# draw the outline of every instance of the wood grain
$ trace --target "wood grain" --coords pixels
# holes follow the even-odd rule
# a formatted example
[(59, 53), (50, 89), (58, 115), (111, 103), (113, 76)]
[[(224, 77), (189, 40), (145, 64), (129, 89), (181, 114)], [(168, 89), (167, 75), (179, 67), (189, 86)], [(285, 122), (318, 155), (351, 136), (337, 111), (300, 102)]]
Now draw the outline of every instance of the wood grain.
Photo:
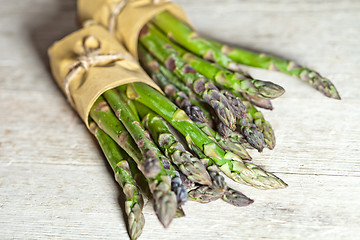
[[(300, 81), (282, 74), (251, 68), (246, 68), (254, 77), (273, 81), (285, 87), (287, 91), (284, 96), (274, 102), (275, 111), (263, 111), (276, 130), (277, 146), (273, 151), (266, 150), (262, 153), (251, 152), (254, 162), (277, 174), (289, 184), (288, 189), (273, 191), (262, 191), (228, 181), (230, 185), (254, 199), (256, 203), (244, 208), (236, 208), (219, 201), (204, 205), (189, 201), (184, 208), (187, 218), (176, 219), (168, 229), (163, 229), (156, 219), (150, 202), (145, 207), (146, 224), (142, 239), (357, 239), (360, 226), (360, 165), (359, 161), (360, 145), (360, 112), (359, 108), (360, 72), (359, 64), (360, 48), (360, 2), (356, 0), (329, 1), (305, 0), (261, 0), (255, 1), (217, 0), (176, 0), (185, 10), (200, 33), (225, 42), (293, 59), (320, 72), (331, 79), (338, 89), (343, 99), (339, 101), (326, 98)], [(117, 185), (96, 143), (74, 111), (70, 107), (49, 74), (46, 50), (51, 43), (77, 28), (74, 0), (23, 0), (20, 5), (18, 1), (1, 1), (0, 18), (0, 135), (0, 239), (128, 239), (122, 210), (124, 202), (121, 190)]]

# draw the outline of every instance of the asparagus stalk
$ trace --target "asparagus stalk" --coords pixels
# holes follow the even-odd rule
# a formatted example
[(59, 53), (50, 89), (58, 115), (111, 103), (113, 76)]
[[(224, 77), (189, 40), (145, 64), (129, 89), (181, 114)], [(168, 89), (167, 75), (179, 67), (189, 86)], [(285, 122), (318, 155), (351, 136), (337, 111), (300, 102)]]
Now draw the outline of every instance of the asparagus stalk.
[(136, 182), (130, 170), (130, 166), (129, 165), (133, 164), (132, 159), (127, 155), (125, 151), (120, 148), (106, 133), (96, 126), (97, 125), (93, 122), (91, 126), (93, 133), (97, 139), (108, 161), (114, 172), (116, 180), (122, 188), (126, 198), (125, 207), (125, 211), (128, 217), (129, 235), (134, 240), (138, 238), (141, 234), (145, 223), (145, 219), (142, 211), (144, 204), (144, 202), (139, 190), (136, 185)]
[[(101, 129), (105, 132), (121, 147), (135, 160), (140, 170), (144, 168), (139, 167), (143, 165), (142, 155), (134, 140), (129, 135), (123, 124), (118, 120), (103, 97), (101, 96), (96, 101), (90, 112), (91, 117)], [(166, 227), (170, 224), (176, 213), (177, 205), (177, 198), (175, 194), (171, 189), (171, 177), (162, 167), (160, 172), (155, 178), (146, 177), (149, 187), (154, 199), (154, 209), (161, 223)]]
[(311, 86), (319, 91), (328, 97), (336, 99), (341, 99), (334, 85), (328, 79), (323, 77), (315, 71), (305, 67), (301, 66), (295, 62), (276, 57), (269, 55), (256, 53), (239, 48), (232, 48), (212, 40), (205, 39), (198, 36), (198, 34), (187, 25), (166, 11), (157, 15), (153, 20), (155, 24), (177, 42), (194, 53), (201, 56), (205, 59), (215, 62), (226, 68), (238, 70), (239, 66), (233, 62), (261, 68), (280, 71), (284, 73), (298, 78), (306, 82)]
[(141, 152), (144, 160), (144, 164), (139, 166), (140, 170), (143, 172), (146, 177), (151, 177), (153, 178), (158, 175), (161, 170), (160, 162), (161, 162), (159, 154), (157, 152), (155, 144), (149, 139), (149, 135), (145, 133), (139, 122), (131, 113), (133, 111), (125, 104), (123, 99), (120, 98), (118, 94), (115, 90), (112, 89), (107, 91), (103, 94), (105, 98), (110, 105), (113, 110), (116, 114), (118, 118), (124, 125), (131, 135)]
[(167, 43), (159, 39), (159, 41), (153, 41), (151, 32), (149, 30), (150, 24), (146, 24), (143, 28), (138, 39), (147, 49), (150, 52), (162, 63), (167, 67), (167, 69), (173, 72), (190, 88), (202, 99), (212, 107), (221, 121), (231, 129), (235, 131), (236, 125), (236, 117), (226, 97), (222, 95), (216, 86), (197, 72), (188, 64), (182, 59), (178, 55), (174, 49), (166, 47)]
[(275, 176), (262, 170), (249, 163), (243, 163), (239, 157), (230, 151), (226, 151), (219, 146), (212, 140), (200, 129), (196, 126), (194, 122), (190, 120), (186, 114), (159, 92), (143, 83), (131, 83), (133, 84), (128, 84), (127, 95), (130, 99), (133, 99), (147, 106), (161, 116), (183, 135), (190, 146), (193, 145), (197, 147), (209, 158), (216, 163), (225, 174), (234, 180), (246, 184), (262, 189), (277, 188), (283, 188), (287, 186), (284, 182)]
[[(118, 120), (108, 104), (101, 95), (96, 101), (90, 111), (90, 116), (103, 131), (108, 135), (121, 147), (122, 147), (131, 158), (134, 159), (137, 164), (144, 165), (142, 155), (133, 139), (129, 135), (126, 129), (122, 123)], [(138, 166), (140, 170), (142, 168)]]
[[(140, 61), (145, 69), (152, 78), (161, 88), (168, 97), (179, 106), (179, 108), (183, 109), (186, 113), (193, 121), (198, 122), (205, 122), (207, 121), (206, 117), (201, 109), (197, 106), (192, 104), (187, 94), (179, 90), (175, 85), (171, 84), (167, 78), (164, 74), (160, 72), (160, 67), (158, 62), (152, 57), (150, 53), (147, 52), (143, 46), (139, 44), (138, 48)], [(175, 78), (177, 76), (172, 76)]]
[(185, 24), (180, 20), (175, 17), (170, 13), (166, 11), (159, 14), (152, 19), (152, 22), (159, 28), (168, 35), (168, 37), (172, 39), (190, 51), (197, 55), (201, 56), (205, 59), (217, 63), (223, 67), (227, 68), (231, 65), (235, 63), (218, 49), (212, 46), (212, 44), (205, 39), (199, 36), (192, 28)]
[(219, 49), (231, 59), (236, 62), (242, 64), (246, 65), (265, 69), (278, 71), (295, 77), (308, 83), (308, 84), (328, 97), (341, 100), (341, 98), (333, 83), (328, 79), (322, 76), (317, 72), (308, 68), (302, 66), (292, 61), (269, 55), (261, 53), (258, 53), (239, 48), (232, 48), (214, 41), (212, 41), (213, 45)]
[[(155, 76), (160, 86), (168, 96), (183, 96), (187, 99), (187, 94), (191, 95), (192, 91), (177, 79), (171, 72), (162, 66), (139, 44), (139, 52), (140, 60), (148, 71), (154, 73), (160, 69), (167, 77), (161, 76)], [(199, 127), (210, 136), (214, 137), (222, 147), (230, 148), (243, 159), (250, 159), (250, 157), (244, 148), (238, 143), (232, 143), (226, 140), (217, 134), (212, 130), (208, 129), (208, 126), (203, 124), (198, 124)], [(251, 144), (260, 151), (263, 149), (262, 138), (261, 134), (253, 128), (250, 129), (250, 124), (243, 120), (238, 120), (242, 130), (245, 134)], [(235, 106), (234, 111), (238, 119), (244, 119), (246, 114), (246, 109), (241, 100), (233, 95), (230, 91), (222, 90), (221, 92), (226, 96), (232, 106)], [(204, 120), (200, 120), (198, 116), (201, 115), (201, 118), (210, 118), (210, 114), (202, 107), (203, 111), (197, 111), (198, 114), (194, 115), (185, 109), (178, 101), (179, 97), (173, 98), (173, 101), (188, 114), (191, 119), (199, 123), (204, 122)], [(221, 136), (226, 136), (230, 135), (232, 131), (220, 122), (216, 124)], [(173, 79), (173, 81), (176, 85), (176, 87), (170, 83), (169, 79)], [(198, 108), (199, 110), (202, 103), (196, 102)], [(180, 92), (179, 88), (184, 90)], [(211, 122), (211, 119), (207, 120)]]

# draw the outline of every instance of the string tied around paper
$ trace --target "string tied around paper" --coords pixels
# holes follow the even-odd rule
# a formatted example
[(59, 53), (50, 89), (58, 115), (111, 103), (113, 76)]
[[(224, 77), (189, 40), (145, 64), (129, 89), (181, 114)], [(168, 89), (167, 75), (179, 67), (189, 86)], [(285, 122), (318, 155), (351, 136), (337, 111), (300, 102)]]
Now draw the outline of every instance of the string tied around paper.
[[(116, 5), (110, 16), (108, 30), (111, 34), (114, 34), (117, 26), (117, 21), (116, 20), (118, 16), (126, 6), (129, 2), (134, 1), (140, 1), (138, 0), (123, 0)], [(162, 3), (171, 2), (171, 0), (151, 0), (151, 1), (144, 4), (144, 5), (153, 4), (158, 4)]]
[(75, 108), (75, 104), (70, 91), (70, 84), (77, 74), (82, 70), (88, 71), (90, 67), (99, 66), (104, 66), (117, 61), (126, 60), (131, 61), (137, 63), (130, 55), (121, 53), (107, 54), (100, 54), (102, 49), (101, 48), (101, 43), (96, 37), (89, 35), (91, 36), (84, 36), (81, 42), (80, 48), (75, 49), (75, 54), (77, 54), (76, 61), (70, 66), (70, 70), (66, 76), (64, 80), (64, 90), (68, 100), (71, 105)]

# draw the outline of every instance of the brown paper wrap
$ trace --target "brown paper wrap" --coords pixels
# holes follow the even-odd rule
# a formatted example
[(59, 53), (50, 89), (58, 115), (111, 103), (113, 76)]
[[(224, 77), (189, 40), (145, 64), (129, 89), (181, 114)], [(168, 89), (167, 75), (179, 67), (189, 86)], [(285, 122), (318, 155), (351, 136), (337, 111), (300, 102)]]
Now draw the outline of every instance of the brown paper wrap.
[(49, 49), (50, 64), (53, 76), (59, 86), (67, 96), (70, 102), (87, 126), (89, 128), (88, 118), (91, 107), (99, 96), (105, 91), (121, 85), (132, 82), (143, 82), (161, 91), (158, 87), (148, 76), (119, 42), (105, 29), (98, 25), (92, 25), (79, 30), (67, 36), (61, 40), (53, 44)]
[(159, 13), (166, 10), (187, 23), (190, 24), (183, 10), (178, 6), (169, 1), (162, 0), (91, 0), (93, 1), (85, 0), (78, 0), (78, 14), (79, 20), (83, 25), (86, 21), (91, 20), (106, 27), (109, 31), (113, 33), (120, 42), (122, 42), (132, 55), (137, 59), (137, 48), (139, 32), (146, 23)]

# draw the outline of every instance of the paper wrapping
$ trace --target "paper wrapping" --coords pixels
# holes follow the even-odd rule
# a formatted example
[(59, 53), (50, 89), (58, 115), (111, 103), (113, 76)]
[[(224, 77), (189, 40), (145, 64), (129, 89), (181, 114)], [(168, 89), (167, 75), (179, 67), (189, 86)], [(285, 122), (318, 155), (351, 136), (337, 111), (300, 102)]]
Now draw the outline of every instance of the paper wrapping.
[[(189, 21), (184, 12), (180, 7), (169, 1), (153, 0), (91, 0), (93, 1), (85, 0), (78, 0), (78, 16), (80, 23), (84, 24), (86, 21), (91, 20), (106, 27), (109, 31), (113, 33), (118, 40), (123, 43), (129, 52), (137, 59), (137, 50), (138, 38), (140, 31), (145, 24), (159, 13), (166, 10), (170, 12), (177, 17), (190, 25)], [(115, 24), (112, 23), (115, 18)]]
[(119, 42), (105, 29), (98, 25), (92, 25), (83, 28), (67, 36), (50, 47), (48, 52), (50, 60), (51, 71), (57, 83), (66, 95), (81, 118), (89, 129), (89, 123), (88, 119), (91, 108), (98, 97), (103, 93), (108, 90), (121, 85), (132, 82), (143, 82), (161, 91), (158, 86), (154, 83)]

